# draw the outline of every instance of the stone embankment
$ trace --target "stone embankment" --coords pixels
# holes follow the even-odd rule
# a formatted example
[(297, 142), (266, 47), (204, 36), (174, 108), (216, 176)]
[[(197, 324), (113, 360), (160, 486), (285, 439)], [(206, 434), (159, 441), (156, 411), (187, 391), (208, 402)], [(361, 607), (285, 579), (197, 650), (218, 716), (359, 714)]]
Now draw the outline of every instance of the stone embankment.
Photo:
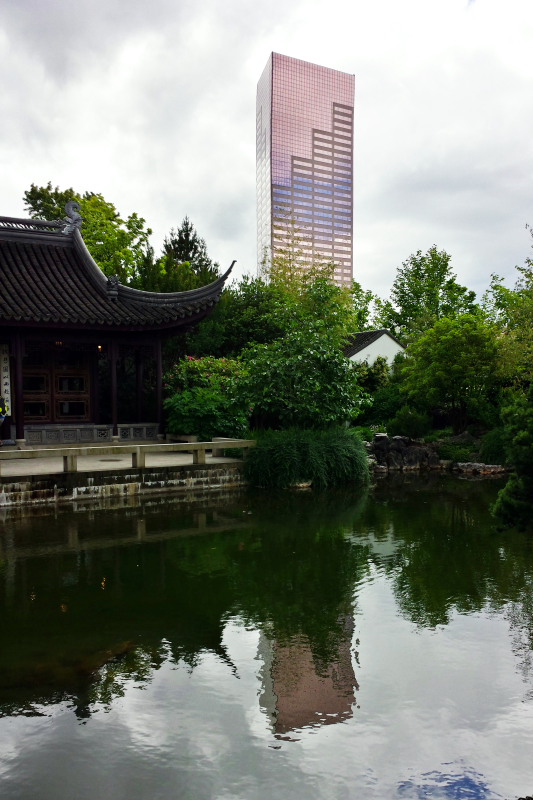
[(457, 462), (441, 460), (438, 454), (436, 445), (422, 442), (403, 436), (396, 436), (390, 437), (386, 434), (377, 433), (371, 443), (366, 443), (367, 450), (372, 468), (375, 473), (402, 472), (429, 470), (444, 471), (485, 476), (502, 474), (507, 470), (501, 465), (490, 465), (473, 462)]

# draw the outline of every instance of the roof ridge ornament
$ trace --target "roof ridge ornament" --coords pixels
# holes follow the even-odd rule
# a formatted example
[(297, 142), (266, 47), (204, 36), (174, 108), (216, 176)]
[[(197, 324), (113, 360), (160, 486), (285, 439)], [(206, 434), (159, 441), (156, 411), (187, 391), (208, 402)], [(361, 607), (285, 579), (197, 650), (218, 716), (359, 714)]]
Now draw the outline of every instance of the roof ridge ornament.
[(118, 275), (114, 275), (107, 278), (107, 291), (108, 295), (112, 300), (116, 301), (118, 297), (119, 284), (120, 284)]
[(65, 205), (65, 210), (67, 215), (63, 220), (64, 225), (61, 229), (61, 234), (71, 234), (77, 229), (81, 229), (83, 220), (81, 214), (80, 215), (81, 208), (80, 204), (74, 200), (69, 200)]

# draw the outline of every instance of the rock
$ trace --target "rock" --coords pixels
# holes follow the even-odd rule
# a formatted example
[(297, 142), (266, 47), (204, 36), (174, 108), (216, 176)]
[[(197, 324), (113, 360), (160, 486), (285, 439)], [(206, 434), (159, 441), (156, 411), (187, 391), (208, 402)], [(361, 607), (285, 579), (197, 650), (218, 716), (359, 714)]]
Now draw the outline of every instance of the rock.
[(376, 434), (371, 445), (371, 451), (378, 465), (385, 466), (392, 471), (412, 471), (430, 468), (439, 468), (439, 460), (434, 446), (415, 441), (405, 436), (395, 436), (390, 438), (385, 434)]

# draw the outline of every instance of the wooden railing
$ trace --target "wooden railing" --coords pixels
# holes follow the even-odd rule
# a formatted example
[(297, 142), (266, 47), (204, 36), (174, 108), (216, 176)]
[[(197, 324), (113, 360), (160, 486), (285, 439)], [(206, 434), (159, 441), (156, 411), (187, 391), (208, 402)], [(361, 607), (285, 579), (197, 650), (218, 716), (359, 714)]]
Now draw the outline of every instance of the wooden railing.
[(90, 446), (29, 449), (0, 451), (0, 476), (3, 461), (17, 459), (31, 459), (63, 457), (63, 472), (77, 472), (78, 468), (77, 460), (79, 456), (126, 455), (131, 454), (131, 468), (142, 468), (146, 466), (146, 455), (154, 453), (192, 452), (193, 464), (206, 464), (206, 451), (212, 451), (212, 457), (222, 456), (225, 449), (249, 449), (255, 445), (255, 440), (233, 439), (218, 437), (211, 442), (183, 442), (161, 443), (118, 445), (98, 445)]

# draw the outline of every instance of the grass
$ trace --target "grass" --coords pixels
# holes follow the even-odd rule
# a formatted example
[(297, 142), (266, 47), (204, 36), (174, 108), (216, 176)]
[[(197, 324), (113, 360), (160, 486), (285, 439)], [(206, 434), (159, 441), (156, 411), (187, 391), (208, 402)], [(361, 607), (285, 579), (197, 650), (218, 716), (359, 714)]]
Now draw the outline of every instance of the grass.
[(363, 483), (369, 480), (368, 461), (364, 445), (359, 436), (344, 428), (336, 428), (323, 431), (315, 430), (293, 429), (255, 433), (257, 444), (249, 453), (245, 461), (245, 476), (251, 484), (262, 487), (280, 489), (303, 483), (309, 483), (316, 488), (336, 487), (352, 483)]

